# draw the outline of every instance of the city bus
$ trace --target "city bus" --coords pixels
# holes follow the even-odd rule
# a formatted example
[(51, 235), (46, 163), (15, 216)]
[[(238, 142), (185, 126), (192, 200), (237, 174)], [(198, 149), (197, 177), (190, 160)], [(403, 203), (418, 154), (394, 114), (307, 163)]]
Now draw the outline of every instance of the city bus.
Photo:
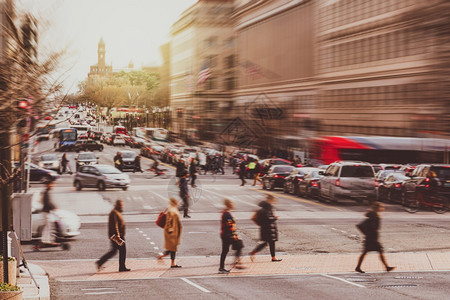
[(77, 140), (77, 130), (74, 128), (62, 128), (60, 129), (55, 129), (53, 132), (53, 138), (56, 139), (55, 145), (55, 149), (58, 151), (64, 151), (71, 150)]
[(450, 140), (445, 139), (429, 138), (395, 137), (377, 136), (321, 136), (323, 137), (312, 138), (308, 141), (309, 155), (310, 161), (316, 164), (329, 164), (336, 161), (345, 160), (349, 160), (364, 161), (372, 163), (395, 163), (399, 164), (416, 163), (449, 163), (450, 157), (449, 153), (450, 147)]
[(161, 128), (145, 128), (146, 136), (152, 140), (163, 141), (167, 141), (168, 139), (169, 132), (167, 129)]

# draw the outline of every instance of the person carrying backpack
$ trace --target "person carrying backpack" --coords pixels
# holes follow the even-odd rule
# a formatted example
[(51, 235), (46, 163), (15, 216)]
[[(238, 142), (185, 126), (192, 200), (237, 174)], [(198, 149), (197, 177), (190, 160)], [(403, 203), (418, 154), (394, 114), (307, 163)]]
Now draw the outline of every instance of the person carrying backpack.
[(275, 253), (275, 243), (278, 239), (278, 234), (276, 220), (277, 222), (278, 217), (274, 215), (273, 210), (273, 205), (276, 201), (275, 196), (268, 194), (265, 201), (260, 202), (259, 205), (261, 208), (257, 214), (257, 219), (256, 223), (260, 226), (260, 242), (250, 253), (250, 259), (254, 262), (254, 255), (258, 252), (262, 250), (265, 246), (269, 245), (272, 262), (279, 262), (283, 259), (277, 259)]

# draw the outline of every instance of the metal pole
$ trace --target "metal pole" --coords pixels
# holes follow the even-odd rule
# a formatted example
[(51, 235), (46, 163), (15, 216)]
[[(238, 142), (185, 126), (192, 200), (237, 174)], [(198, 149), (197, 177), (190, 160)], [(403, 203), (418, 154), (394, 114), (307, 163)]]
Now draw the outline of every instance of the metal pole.
[[(1, 186), (2, 217), (2, 230), (3, 260), (3, 274), (4, 282), (9, 282), (8, 271), (8, 241), (9, 219), (10, 198), (9, 183), (5, 182)], [(0, 150), (1, 163), (0, 170), (1, 179), (6, 181), (9, 177), (10, 166), (11, 156), (11, 151), (9, 147), (9, 132), (0, 135), (0, 139), (2, 147)]]

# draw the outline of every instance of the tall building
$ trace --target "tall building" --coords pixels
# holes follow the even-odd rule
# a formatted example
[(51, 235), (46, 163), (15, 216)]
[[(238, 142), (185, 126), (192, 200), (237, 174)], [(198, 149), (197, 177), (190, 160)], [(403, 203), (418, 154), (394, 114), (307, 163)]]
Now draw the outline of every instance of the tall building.
[(98, 51), (97, 49), (98, 57), (98, 61), (96, 65), (94, 65), (90, 66), (90, 71), (88, 75), (89, 79), (96, 76), (101, 77), (111, 76), (113, 71), (112, 69), (112, 65), (106, 65), (106, 50), (105, 43), (102, 37), (100, 40), (98, 44)]
[[(173, 28), (172, 67), (172, 108), (178, 110), (179, 124), (193, 125), (191, 118), (212, 119), (210, 124), (223, 126), (199, 127), (205, 132), (213, 132), (217, 136), (238, 118), (240, 124), (254, 140), (252, 145), (273, 152), (302, 148), (305, 140), (312, 136), (329, 135), (363, 135), (421, 137), (448, 137), (450, 133), (450, 100), (448, 79), (449, 51), (443, 45), (450, 43), (450, 31), (446, 25), (450, 9), (450, 2), (443, 0), (422, 1), (414, 0), (239, 0), (233, 1), (198, 1), (198, 2), (183, 14)], [(194, 74), (200, 70), (202, 54), (213, 55), (214, 39), (206, 38), (212, 34), (216, 35), (216, 40), (231, 41), (230, 53), (225, 54), (223, 41), (220, 55), (233, 58), (233, 68), (229, 75), (225, 65), (215, 65), (211, 74), (221, 74), (229, 89), (204, 90), (199, 88), (187, 89), (188, 74)], [(203, 7), (210, 13), (214, 10), (205, 6), (227, 3), (232, 18), (223, 24), (227, 27), (226, 35), (205, 17), (200, 19), (197, 10)], [(202, 114), (184, 112), (199, 108)], [(202, 24), (202, 31), (197, 31), (197, 24)], [(202, 48), (205, 40), (210, 47)], [(229, 81), (225, 78), (236, 78)]]
[(212, 139), (215, 127), (222, 127), (224, 113), (229, 111), (231, 107), (231, 94), (234, 88), (235, 75), (234, 38), (233, 24), (231, 20), (233, 9), (233, 0), (199, 0), (197, 3), (182, 13), (178, 21), (174, 23), (171, 29), (171, 64), (170, 68), (171, 74), (171, 105), (173, 113), (173, 126), (175, 131), (184, 136), (192, 137), (200, 133), (202, 139)]

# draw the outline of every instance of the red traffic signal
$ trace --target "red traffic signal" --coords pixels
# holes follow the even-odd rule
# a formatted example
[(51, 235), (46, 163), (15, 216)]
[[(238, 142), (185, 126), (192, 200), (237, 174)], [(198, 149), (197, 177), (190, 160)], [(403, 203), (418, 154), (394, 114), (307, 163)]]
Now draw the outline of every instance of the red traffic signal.
[(17, 104), (17, 107), (20, 109), (28, 109), (30, 108), (30, 104), (29, 104), (28, 100), (19, 100)]

